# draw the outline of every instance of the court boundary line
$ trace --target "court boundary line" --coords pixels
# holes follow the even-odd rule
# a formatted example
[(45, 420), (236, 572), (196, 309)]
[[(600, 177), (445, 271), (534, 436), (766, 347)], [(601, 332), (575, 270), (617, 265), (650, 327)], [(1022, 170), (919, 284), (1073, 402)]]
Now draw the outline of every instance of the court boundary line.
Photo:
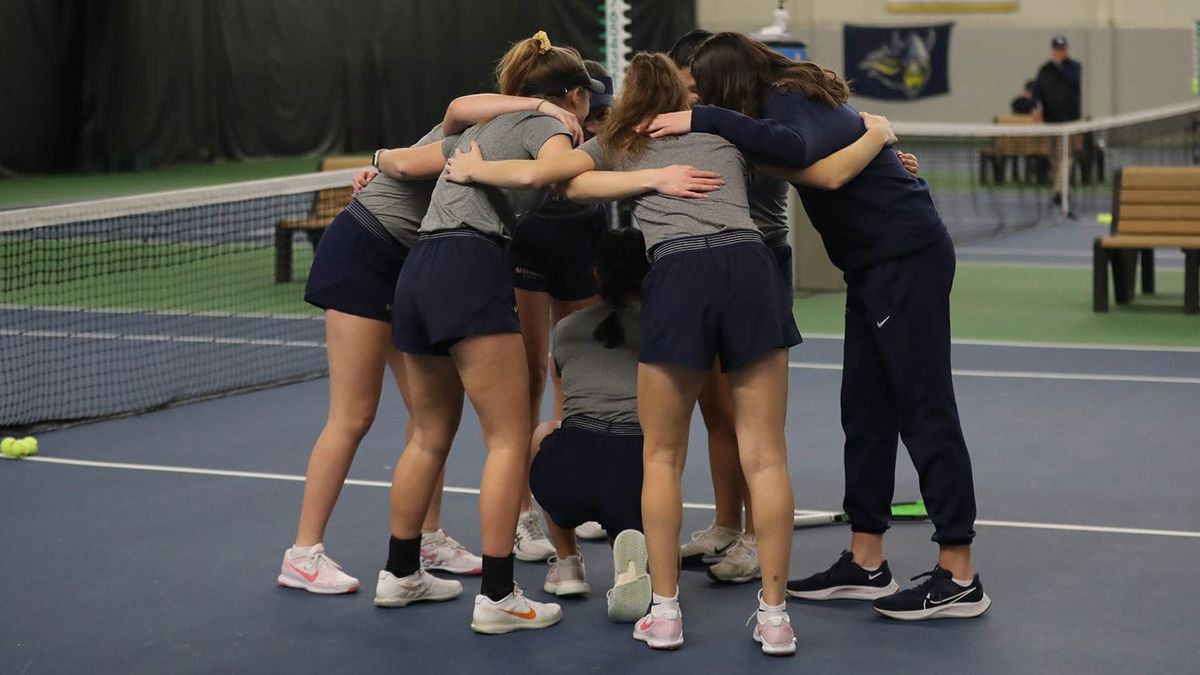
[(326, 343), (318, 341), (287, 340), (260, 338), (236, 338), (209, 336), (155, 334), (129, 334), (105, 332), (41, 330), (0, 329), (0, 337), (15, 337), (94, 340), (194, 344), (207, 345), (226, 345), (326, 349)]
[(69, 305), (44, 306), (13, 303), (0, 303), (0, 311), (28, 311), (76, 314), (76, 313), (97, 314), (164, 316), (249, 319), (269, 319), (311, 321), (324, 321), (324, 315), (319, 313), (314, 315), (300, 314), (253, 312), (238, 313), (209, 310), (183, 310), (124, 308), (120, 307), (106, 308), (85, 307)]
[[(1076, 373), (1023, 371), (1009, 371), (962, 369), (952, 369), (952, 375), (960, 377), (972, 377), (998, 379), (1018, 379), (1064, 381), (1112, 382), (1131, 383), (1166, 384), (1200, 385), (1200, 377), (1150, 376), (1134, 375)], [(844, 367), (840, 364), (788, 361), (789, 369), (833, 371), (842, 371)]]
[[(79, 467), (209, 476), (304, 483), (305, 477), (301, 475), (174, 466), (34, 456), (12, 461), (19, 461)], [(1106, 534), (1121, 534), (1200, 539), (1200, 531), (1175, 530), (1054, 523), (979, 519), (975, 521), (977, 526), (1023, 529), (1065, 531)], [(391, 488), (390, 482), (355, 479), (347, 479), (344, 484), (362, 487)], [(478, 495), (480, 489), (450, 486), (444, 486), (444, 492), (455, 494)], [(683, 508), (698, 510), (715, 510), (715, 505), (695, 502), (683, 502)]]
[[(1163, 352), (1176, 353), (1200, 353), (1200, 346), (1147, 345), (1143, 344), (1126, 345), (1122, 344), (1028, 341), (1013, 341), (966, 338), (951, 339), (952, 345), (978, 346), (1027, 349), (1056, 349), (1114, 351)], [(844, 341), (844, 334), (830, 333), (806, 333), (802, 334), (805, 339)]]

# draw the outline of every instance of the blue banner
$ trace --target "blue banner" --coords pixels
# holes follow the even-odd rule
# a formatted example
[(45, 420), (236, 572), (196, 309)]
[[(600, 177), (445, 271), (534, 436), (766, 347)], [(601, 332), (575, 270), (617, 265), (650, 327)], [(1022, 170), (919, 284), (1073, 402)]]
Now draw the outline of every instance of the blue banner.
[(851, 81), (853, 91), (859, 96), (887, 100), (910, 100), (949, 93), (948, 56), (952, 23), (929, 26), (886, 27), (844, 26), (844, 68), (846, 77)]

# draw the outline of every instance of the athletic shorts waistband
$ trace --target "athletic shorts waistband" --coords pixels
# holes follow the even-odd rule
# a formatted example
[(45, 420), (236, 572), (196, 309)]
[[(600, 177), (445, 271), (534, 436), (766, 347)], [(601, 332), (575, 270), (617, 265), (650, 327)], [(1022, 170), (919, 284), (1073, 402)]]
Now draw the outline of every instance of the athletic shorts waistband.
[(469, 227), (465, 226), (459, 228), (439, 230), (428, 232), (420, 232), (418, 236), (418, 241), (423, 241), (450, 238), (475, 238), (483, 240), (503, 248), (506, 243), (497, 237), (485, 234)]
[(561, 424), (561, 428), (577, 428), (600, 433), (623, 436), (643, 435), (643, 433), (639, 423), (628, 423), (608, 422), (582, 415), (573, 415), (564, 419)]
[(674, 254), (735, 245), (747, 243), (763, 243), (763, 237), (758, 230), (740, 229), (727, 229), (711, 234), (691, 236), (669, 240), (656, 245), (649, 251), (649, 257), (652, 263), (657, 262), (667, 256)]
[(356, 198), (352, 198), (346, 210), (356, 222), (373, 235), (390, 246), (402, 255), (407, 255), (409, 249), (398, 240), (384, 227), (375, 214), (371, 211)]

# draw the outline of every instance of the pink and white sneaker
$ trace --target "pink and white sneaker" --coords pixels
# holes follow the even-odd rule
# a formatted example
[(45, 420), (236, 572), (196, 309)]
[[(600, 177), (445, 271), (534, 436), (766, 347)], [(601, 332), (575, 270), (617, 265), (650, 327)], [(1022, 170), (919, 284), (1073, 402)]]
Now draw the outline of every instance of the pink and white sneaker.
[(341, 567), (331, 558), (325, 554), (324, 545), (319, 543), (309, 547), (293, 547), (286, 550), (282, 561), (280, 574), (277, 580), (279, 585), (290, 588), (302, 589), (315, 594), (343, 594), (356, 592), (360, 588), (359, 580), (343, 572)]
[(677, 603), (669, 607), (662, 604), (654, 604), (650, 612), (636, 623), (633, 632), (633, 639), (647, 643), (650, 648), (672, 650), (680, 648), (684, 642), (682, 623), (682, 615)]
[(774, 656), (782, 656), (793, 655), (796, 650), (796, 639), (784, 604), (774, 607), (766, 604), (762, 599), (762, 593), (760, 589), (758, 596), (759, 600), (759, 607), (747, 622), (754, 621), (753, 638), (756, 642), (760, 643), (763, 653)]
[(422, 534), (420, 556), (423, 567), (428, 570), (445, 572), (460, 575), (478, 575), (482, 573), (482, 558), (472, 553), (443, 530), (439, 529), (434, 532)]

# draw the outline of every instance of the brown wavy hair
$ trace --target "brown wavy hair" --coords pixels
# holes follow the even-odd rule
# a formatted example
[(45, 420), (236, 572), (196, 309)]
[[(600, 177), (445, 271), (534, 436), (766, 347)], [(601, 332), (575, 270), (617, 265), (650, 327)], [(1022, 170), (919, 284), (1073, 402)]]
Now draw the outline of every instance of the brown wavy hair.
[(548, 38), (544, 41), (536, 35), (514, 43), (497, 64), (496, 76), (500, 94), (516, 96), (539, 96), (526, 91), (532, 85), (574, 75), (584, 71), (583, 61), (578, 51), (569, 47), (550, 46), (547, 50)]
[(652, 119), (658, 114), (688, 109), (688, 94), (679, 77), (677, 69), (672, 60), (664, 54), (642, 52), (635, 55), (626, 71), (621, 93), (603, 124), (598, 135), (598, 141), (605, 153), (613, 157), (619, 163), (634, 159), (642, 153), (650, 140), (648, 136), (637, 131), (639, 125)]
[(703, 103), (738, 111), (757, 118), (768, 90), (799, 94), (835, 107), (847, 102), (850, 94), (849, 85), (836, 72), (812, 62), (791, 60), (770, 49), (763, 44), (738, 33), (724, 32), (715, 35), (699, 46), (691, 60), (691, 73), (695, 80), (700, 98)]

